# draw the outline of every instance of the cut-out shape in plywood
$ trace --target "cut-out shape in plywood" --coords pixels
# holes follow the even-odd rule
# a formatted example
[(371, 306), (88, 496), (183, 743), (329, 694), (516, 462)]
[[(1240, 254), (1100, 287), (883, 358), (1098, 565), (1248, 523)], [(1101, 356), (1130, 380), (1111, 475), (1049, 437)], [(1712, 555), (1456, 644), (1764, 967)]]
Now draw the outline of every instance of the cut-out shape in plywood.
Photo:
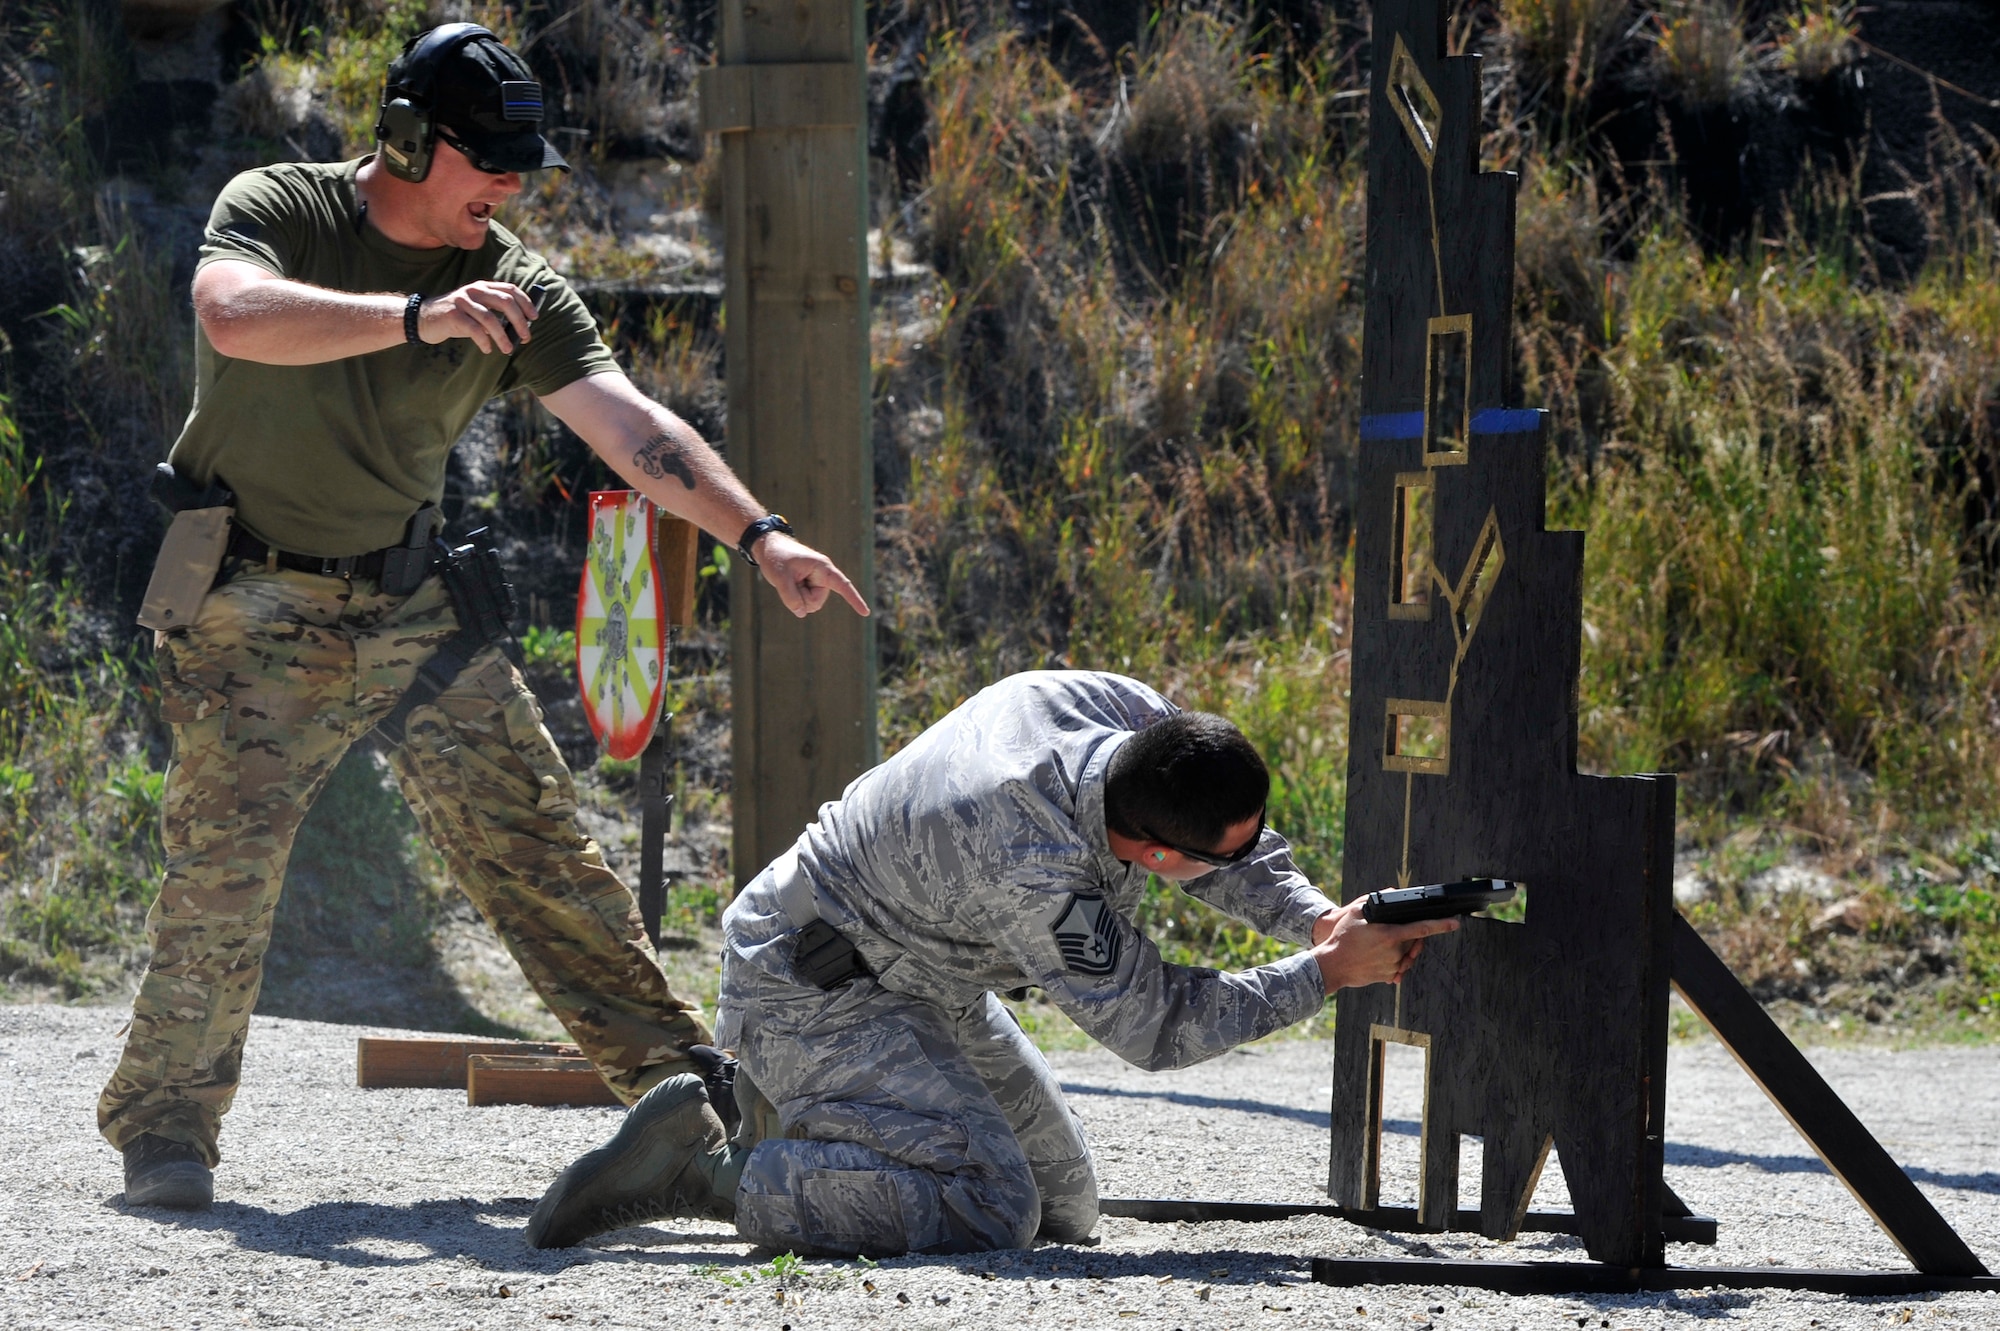
[[(1356, 587), (1345, 885), (1349, 897), (1384, 888), (1491, 875), (1534, 884), (1535, 910), (1525, 924), (1476, 918), (1430, 946), (1402, 984), (1342, 993), (1337, 1026), (1330, 1195), (1338, 1205), (1366, 1209), (1376, 1202), (1381, 1041), (1420, 1043), (1429, 1051), (1417, 1224), (1443, 1230), (1472, 1219), (1490, 1237), (1515, 1236), (1553, 1146), (1577, 1211), (1574, 1226), (1595, 1259), (1631, 1266), (1663, 1262), (1666, 1196), (1661, 1182), (1674, 787), (1672, 777), (1593, 778), (1575, 772), (1575, 689), (1580, 655), (1582, 535), (1545, 530), (1545, 416), (1506, 408), (1516, 177), (1477, 171), (1478, 59), (1445, 57), (1438, 0), (1384, 0), (1375, 7), (1374, 115), (1404, 131), (1375, 136), (1370, 165), (1362, 433), (1357, 518)], [(1460, 1146), (1464, 1137), (1480, 1138), (1478, 1209), (1461, 1211)]]
[(1441, 315), (1428, 320), (1425, 362), (1425, 388), (1424, 461), (1427, 466), (1451, 465), (1465, 462), (1469, 421), (1469, 370), (1472, 335), (1471, 315)]
[(1445, 702), (1391, 698), (1385, 701), (1383, 768), (1390, 771), (1447, 775), (1450, 767), (1450, 731), (1449, 704)]
[(1389, 69), (1390, 103), (1410, 140), (1413, 149), (1428, 169), (1434, 158), (1442, 110), (1438, 100), (1399, 33), (1395, 33)]
[(1429, 471), (1400, 474), (1395, 480), (1390, 547), (1392, 556), (1389, 615), (1393, 618), (1428, 619), (1432, 587), (1432, 500), (1435, 489)]

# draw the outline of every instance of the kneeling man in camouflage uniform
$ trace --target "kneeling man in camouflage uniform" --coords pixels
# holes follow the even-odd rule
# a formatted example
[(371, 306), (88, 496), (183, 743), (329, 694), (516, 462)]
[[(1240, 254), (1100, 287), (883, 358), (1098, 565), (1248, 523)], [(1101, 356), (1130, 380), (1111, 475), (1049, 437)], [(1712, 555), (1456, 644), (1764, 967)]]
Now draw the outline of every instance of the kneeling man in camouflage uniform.
[[(1456, 928), (1454, 920), (1378, 926), (1331, 902), (1296, 870), (1285, 839), (1262, 825), (1270, 778), (1253, 745), (1222, 717), (1179, 711), (1143, 683), (1108, 673), (1048, 672), (1017, 675), (984, 690), (852, 785), (727, 910), (717, 1042), (736, 1048), (743, 1128), (729, 1141), (698, 1077), (682, 1074), (652, 1088), (609, 1142), (571, 1165), (540, 1202), (527, 1231), (535, 1247), (564, 1247), (606, 1230), (670, 1215), (733, 1218), (742, 1237), (769, 1248), (827, 1255), (970, 1252), (1086, 1238), (1098, 1219), (1096, 1180), (1087, 1144), (1052, 1072), (995, 994), (1035, 985), (1098, 1041), (1143, 1069), (1183, 1068), (1311, 1016), (1336, 988), (1398, 980), (1429, 936)], [(1293, 957), (1237, 973), (1168, 964), (1133, 922), (1150, 873), (1166, 878), (1266, 934), (1307, 946)]]
[(385, 738), (390, 763), (425, 832), (550, 1008), (622, 1100), (691, 1067), (721, 1068), (697, 1008), (673, 994), (641, 930), (633, 896), (579, 825), (572, 777), (504, 643), (495, 577), (464, 583), (434, 538), (449, 452), (472, 417), (492, 396), (524, 387), (636, 489), (745, 552), (796, 615), (815, 612), (835, 593), (865, 615), (866, 604), (841, 571), (761, 507), (692, 428), (642, 395), (618, 367), (580, 296), (493, 217), (533, 170), (568, 167), (541, 135), (542, 91), (527, 65), (483, 27), (453, 23), (414, 38), (388, 75), (376, 154), (341, 164), (281, 164), (239, 174), (216, 201), (192, 289), (199, 331), (196, 403), (171, 455), (177, 516), (141, 617), (157, 634), (161, 716), (172, 727), (173, 759), (163, 799), (164, 882), (148, 922), (152, 960), (135, 999), (128, 1043), (98, 1106), (99, 1129), (124, 1155), (127, 1203), (199, 1209), (211, 1202), (220, 1120), (233, 1099), (287, 858), (302, 818), (347, 748), (372, 732)]

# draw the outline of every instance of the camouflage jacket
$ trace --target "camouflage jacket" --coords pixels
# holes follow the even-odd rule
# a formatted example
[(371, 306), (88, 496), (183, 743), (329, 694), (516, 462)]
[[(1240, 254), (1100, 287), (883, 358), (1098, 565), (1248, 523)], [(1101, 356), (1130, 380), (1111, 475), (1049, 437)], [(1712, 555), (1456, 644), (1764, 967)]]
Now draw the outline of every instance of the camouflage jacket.
[[(1015, 675), (979, 693), (825, 805), (794, 847), (799, 871), (809, 876), (818, 914), (855, 944), (884, 987), (957, 1009), (989, 991), (1036, 985), (1098, 1041), (1137, 1066), (1154, 1069), (1193, 1064), (1303, 1019), (1321, 1008), (1324, 984), (1309, 952), (1236, 973), (1168, 964), (1134, 923), (1148, 875), (1110, 853), (1103, 802), (1108, 761), (1127, 736), (1175, 709), (1161, 695), (1128, 677), (1092, 672), (1038, 672)], [(1297, 871), (1285, 839), (1268, 829), (1252, 857), (1186, 884), (1187, 891), (1270, 936), (1307, 944), (1313, 921), (1333, 904)], [(745, 888), (724, 916), (725, 942), (741, 961), (782, 976), (790, 971), (792, 926), (768, 870)]]

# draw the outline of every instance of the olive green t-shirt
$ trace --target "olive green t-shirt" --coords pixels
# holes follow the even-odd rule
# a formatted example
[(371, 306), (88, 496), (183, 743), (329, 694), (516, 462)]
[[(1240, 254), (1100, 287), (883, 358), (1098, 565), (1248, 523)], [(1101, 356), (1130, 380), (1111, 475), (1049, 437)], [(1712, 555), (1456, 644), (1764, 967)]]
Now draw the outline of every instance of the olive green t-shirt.
[(527, 290), (548, 282), (530, 340), (513, 353), (483, 353), (468, 339), (456, 338), (434, 346), (401, 344), (373, 353), (304, 366), (279, 366), (219, 355), (199, 328), (195, 404), (169, 459), (202, 483), (219, 479), (237, 495), (237, 520), (252, 534), (284, 550), (324, 557), (358, 554), (396, 542), (419, 506), (441, 498), (449, 450), (482, 405), (495, 395), (522, 386), (541, 396), (616, 365), (580, 297), (511, 233), (494, 222), (482, 248), (416, 250), (392, 242), (357, 215), (356, 174), (364, 159), (343, 164), (276, 164), (239, 174), (224, 188), (213, 208), (198, 266), (224, 259), (247, 261), (282, 277), (346, 292), (441, 295), (476, 280), (507, 281)]

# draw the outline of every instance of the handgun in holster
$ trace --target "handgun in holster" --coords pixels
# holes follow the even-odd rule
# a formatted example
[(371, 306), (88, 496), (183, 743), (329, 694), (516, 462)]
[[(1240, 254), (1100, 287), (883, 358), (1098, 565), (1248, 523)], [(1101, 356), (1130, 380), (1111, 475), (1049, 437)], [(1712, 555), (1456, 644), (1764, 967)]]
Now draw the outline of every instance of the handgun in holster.
[(510, 627), (518, 609), (517, 600), (488, 529), (481, 528), (469, 533), (464, 543), (445, 551), (442, 569), (446, 589), (459, 620), (461, 634), (471, 634), (481, 647), (497, 641), (519, 669), (524, 662)]
[(852, 980), (872, 975), (857, 947), (823, 919), (813, 919), (796, 931), (794, 938), (794, 971), (804, 982), (822, 990), (831, 990)]
[(518, 670), (525, 664), (519, 646), (512, 636), (511, 624), (516, 611), (516, 598), (488, 529), (481, 528), (469, 533), (463, 543), (453, 547), (440, 538), (433, 538), (432, 560), (441, 575), (460, 628), (420, 666), (416, 679), (395, 706), (376, 726), (376, 732), (387, 746), (402, 743), (408, 718), (416, 708), (433, 702), (451, 686), (481, 650), (496, 641)]

